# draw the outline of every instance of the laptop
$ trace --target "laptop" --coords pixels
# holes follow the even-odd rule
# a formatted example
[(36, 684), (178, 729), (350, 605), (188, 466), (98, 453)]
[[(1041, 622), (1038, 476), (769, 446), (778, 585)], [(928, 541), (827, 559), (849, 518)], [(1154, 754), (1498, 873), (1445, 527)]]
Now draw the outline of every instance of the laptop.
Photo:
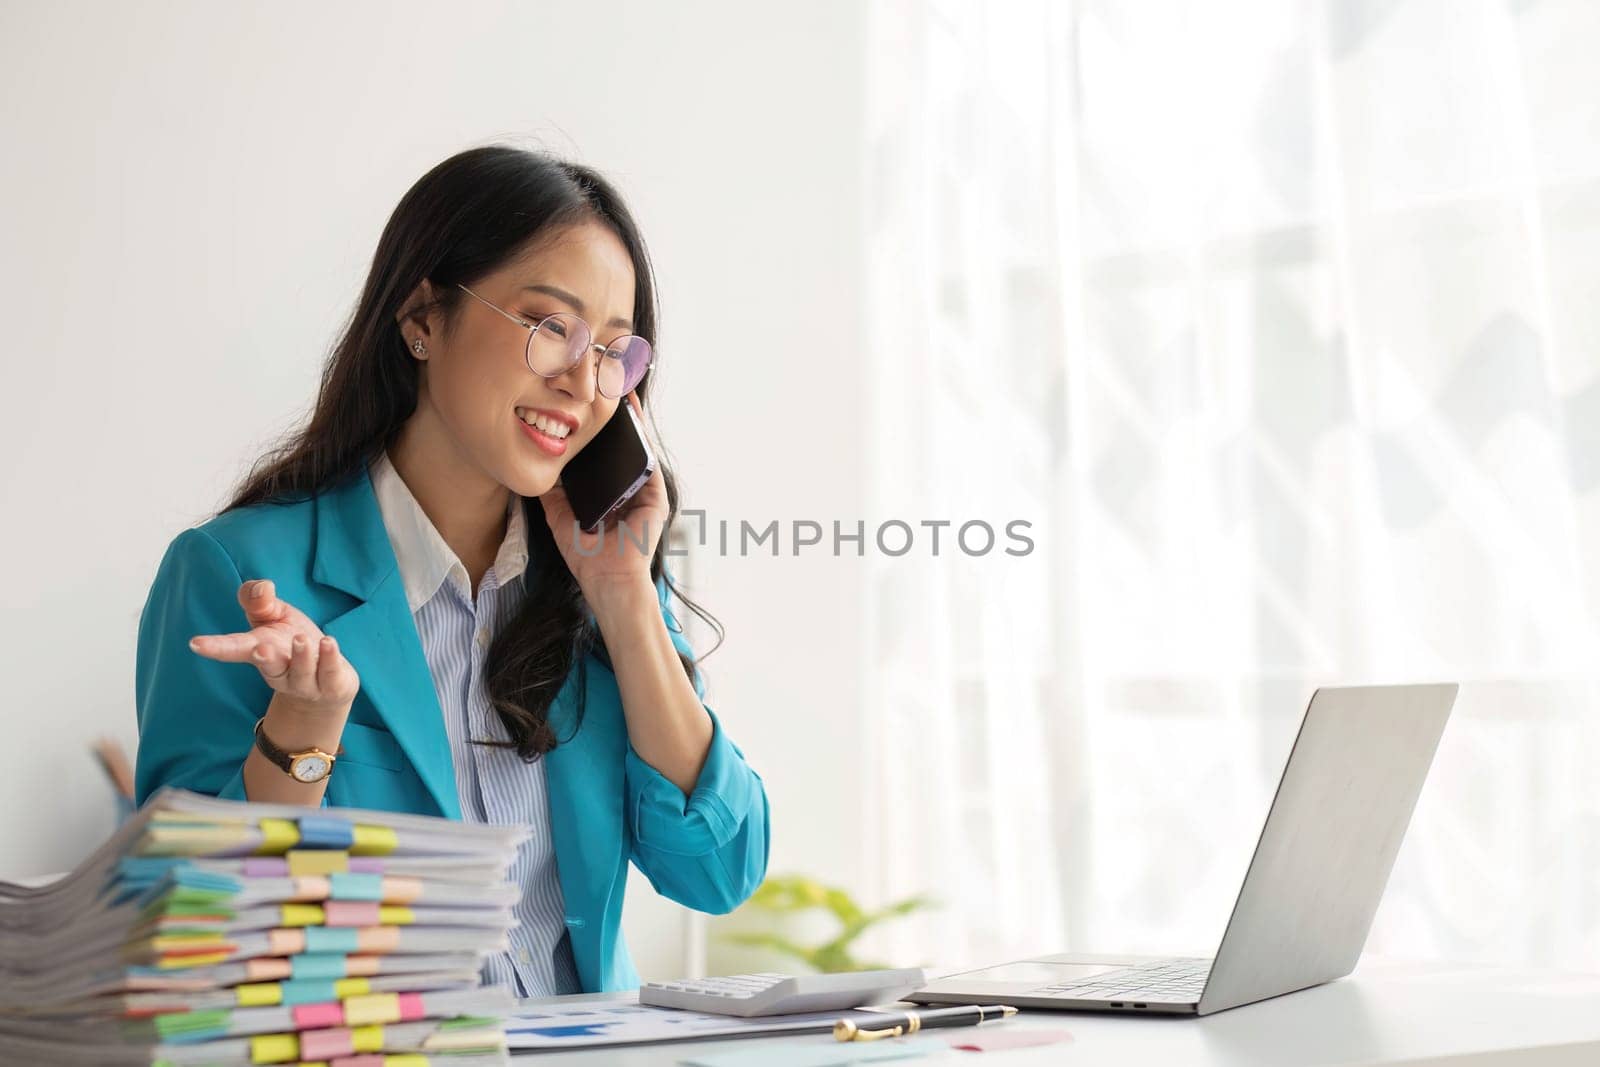
[(903, 999), (924, 1004), (1006, 1004), (1024, 1008), (1205, 1015), (1330, 982), (1351, 973), (1360, 954), (1458, 690), (1457, 683), (1422, 685), (1320, 688), (1313, 693), (1215, 958), (1057, 954), (947, 976)]

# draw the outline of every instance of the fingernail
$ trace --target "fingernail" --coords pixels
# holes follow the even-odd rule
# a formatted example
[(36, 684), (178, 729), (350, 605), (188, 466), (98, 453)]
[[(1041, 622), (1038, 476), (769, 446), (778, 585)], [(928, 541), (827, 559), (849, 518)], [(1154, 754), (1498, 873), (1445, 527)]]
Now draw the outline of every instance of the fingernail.
[(263, 661), (267, 658), (264, 649), (258, 647), (253, 650), (252, 654), (252, 658)]
[(188, 643), (188, 645), (191, 651), (198, 651), (198, 638), (191, 638)]
[(293, 639), (293, 646), (296, 651), (300, 650), (304, 648), (306, 643), (303, 635), (297, 635)]
[(264, 595), (266, 590), (266, 581), (256, 581), (253, 585), (250, 594), (252, 598), (258, 598)]

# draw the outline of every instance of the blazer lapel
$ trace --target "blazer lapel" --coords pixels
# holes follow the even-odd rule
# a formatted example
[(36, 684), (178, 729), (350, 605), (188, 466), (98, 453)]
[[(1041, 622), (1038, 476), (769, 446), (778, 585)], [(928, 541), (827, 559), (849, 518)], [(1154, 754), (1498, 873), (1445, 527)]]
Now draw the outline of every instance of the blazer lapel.
[(353, 480), (320, 494), (316, 502), (317, 539), (312, 570), (313, 579), (357, 598), (361, 603), (323, 625), (359, 674), (361, 688), (408, 757), (444, 816), (459, 820), (461, 816), (448, 740), (434, 685), (368, 473), (364, 469)]

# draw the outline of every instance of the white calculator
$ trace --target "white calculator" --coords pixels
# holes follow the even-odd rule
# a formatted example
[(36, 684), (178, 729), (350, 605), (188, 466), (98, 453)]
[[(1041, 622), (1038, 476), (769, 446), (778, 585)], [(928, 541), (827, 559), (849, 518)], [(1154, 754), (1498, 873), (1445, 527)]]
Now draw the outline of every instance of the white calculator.
[(639, 987), (639, 1002), (644, 1005), (681, 1009), (728, 1016), (746, 1017), (832, 1011), (893, 1002), (927, 984), (927, 974), (923, 967), (855, 972), (810, 974), (795, 976), (773, 973), (759, 973), (666, 982), (646, 982)]

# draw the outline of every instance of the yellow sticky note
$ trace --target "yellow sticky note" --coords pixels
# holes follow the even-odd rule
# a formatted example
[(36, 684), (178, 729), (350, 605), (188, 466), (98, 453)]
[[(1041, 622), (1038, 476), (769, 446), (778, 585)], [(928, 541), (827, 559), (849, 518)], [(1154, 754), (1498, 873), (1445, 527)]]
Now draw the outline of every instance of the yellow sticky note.
[(273, 1034), (250, 1037), (251, 1062), (255, 1064), (268, 1064), (292, 1062), (299, 1058), (299, 1045), (297, 1036), (293, 1034)]
[(357, 824), (352, 827), (352, 853), (363, 856), (386, 855), (395, 851), (398, 845), (396, 830), (389, 827)]
[(371, 983), (369, 979), (362, 977), (351, 977), (334, 981), (334, 993), (336, 997), (342, 999), (348, 997), (364, 995), (371, 992)]
[(207, 947), (225, 948), (229, 943), (221, 934), (205, 931), (197, 932), (181, 932), (155, 936), (150, 939), (151, 946), (160, 952), (165, 952), (182, 949), (195, 949)]
[(264, 817), (257, 822), (262, 835), (262, 840), (257, 850), (258, 854), (281, 855), (299, 843), (300, 837), (297, 825), (292, 821), (284, 819)]
[(290, 876), (295, 877), (326, 875), (334, 873), (345, 873), (348, 869), (348, 853), (340, 850), (291, 850), (286, 855)]
[(319, 905), (291, 903), (280, 905), (281, 925), (287, 927), (319, 926), (324, 923), (325, 916), (324, 909)]
[(240, 1007), (276, 1006), (281, 1004), (282, 996), (281, 986), (275, 982), (269, 983), (253, 983), (240, 985), (235, 988), (237, 1002)]
[(348, 998), (343, 1001), (344, 1022), (349, 1027), (398, 1022), (401, 1014), (398, 993), (378, 993)]
[(383, 1047), (383, 1027), (376, 1025), (351, 1028), (349, 1032), (353, 1052), (370, 1053), (380, 1052)]
[(208, 966), (227, 961), (231, 953), (227, 951), (220, 952), (178, 956), (163, 956), (157, 962), (157, 968), (164, 970), (172, 970)]

